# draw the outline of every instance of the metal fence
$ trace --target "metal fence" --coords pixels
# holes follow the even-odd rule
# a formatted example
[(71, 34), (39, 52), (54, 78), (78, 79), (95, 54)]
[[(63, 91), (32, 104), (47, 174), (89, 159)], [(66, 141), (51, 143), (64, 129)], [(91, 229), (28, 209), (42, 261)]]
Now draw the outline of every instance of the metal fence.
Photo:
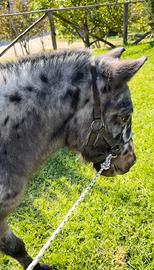
[[(98, 4), (86, 6), (71, 7), (67, 7), (48, 9), (33, 11), (22, 12), (16, 13), (2, 14), (1, 13), (0, 18), (4, 18), (2, 17), (8, 18), (20, 16), (26, 16), (30, 15), (39, 14), (42, 16), (34, 22), (24, 31), (19, 35), (7, 46), (0, 52), (0, 57), (4, 55), (7, 51), (19, 41), (33, 29), (41, 22), (45, 20), (46, 19), (48, 19), (50, 27), (52, 44), (52, 47), (55, 51), (57, 48), (57, 43), (55, 25), (54, 20), (55, 18), (59, 20), (66, 22), (64, 23), (69, 23), (66, 18), (61, 17), (61, 12), (66, 12), (76, 10), (88, 10), (99, 9), (103, 7), (118, 6), (123, 6), (123, 44), (127, 44), (128, 40), (128, 17), (129, 9), (130, 5), (134, 5), (138, 3), (142, 3), (145, 1), (139, 0), (141, 1), (128, 2), (118, 3)], [(99, 40), (105, 43), (109, 46), (111, 47), (115, 47), (117, 46), (108, 41), (103, 38), (99, 37)], [(98, 38), (95, 35), (90, 36), (94, 39)], [(146, 36), (150, 33), (148, 32), (144, 34)]]

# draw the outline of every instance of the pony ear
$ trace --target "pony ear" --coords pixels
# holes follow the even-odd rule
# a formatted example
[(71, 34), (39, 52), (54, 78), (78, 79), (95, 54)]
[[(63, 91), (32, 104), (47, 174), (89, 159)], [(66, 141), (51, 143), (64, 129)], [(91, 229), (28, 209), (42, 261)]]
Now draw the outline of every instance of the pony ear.
[(125, 50), (125, 48), (123, 47), (117, 47), (119, 48), (115, 48), (110, 51), (102, 56), (102, 58), (120, 58), (122, 54)]
[(147, 59), (147, 57), (143, 57), (136, 60), (130, 60), (120, 61), (116, 61), (111, 63), (110, 69), (112, 76), (112, 80), (114, 84), (114, 85), (118, 86), (129, 81), (142, 66), (145, 62)]

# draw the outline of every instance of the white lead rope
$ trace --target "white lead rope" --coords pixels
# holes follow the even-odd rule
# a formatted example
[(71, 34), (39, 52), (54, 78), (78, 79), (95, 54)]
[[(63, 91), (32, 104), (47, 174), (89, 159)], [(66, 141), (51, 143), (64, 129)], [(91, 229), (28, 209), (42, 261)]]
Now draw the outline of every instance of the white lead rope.
[(84, 199), (86, 195), (90, 190), (96, 181), (97, 179), (101, 174), (103, 170), (106, 170), (110, 168), (110, 167), (112, 156), (110, 153), (105, 160), (101, 165), (101, 168), (93, 179), (89, 185), (80, 196), (79, 198), (72, 207), (69, 211), (65, 218), (64, 219), (58, 227), (54, 232), (50, 238), (42, 248), (39, 253), (34, 259), (31, 264), (30, 264), (26, 270), (33, 270), (33, 268), (37, 265), (39, 261), (43, 256), (45, 252), (50, 246), (53, 241), (56, 237), (61, 231), (65, 224), (69, 218), (73, 213), (77, 207)]

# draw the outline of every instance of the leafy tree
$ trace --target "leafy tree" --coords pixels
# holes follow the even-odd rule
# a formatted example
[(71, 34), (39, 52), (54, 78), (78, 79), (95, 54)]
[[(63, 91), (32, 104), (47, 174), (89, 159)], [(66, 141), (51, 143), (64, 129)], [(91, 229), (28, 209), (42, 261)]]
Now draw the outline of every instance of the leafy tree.
[(151, 29), (154, 36), (154, 0), (146, 0), (147, 6), (149, 17), (149, 24), (151, 28)]
[[(88, 47), (94, 43), (98, 44), (99, 40), (104, 42), (111, 46), (114, 45), (106, 41), (106, 38), (110, 35), (117, 34), (121, 36), (123, 33), (123, 5), (115, 6), (103, 7), (99, 8), (99, 9), (79, 10), (61, 12), (53, 13), (56, 17), (56, 27), (59, 37), (65, 37), (70, 42), (74, 41), (77, 37), (81, 38), (85, 45), (85, 47)], [(133, 32), (135, 36), (144, 32), (148, 33), (149, 29), (147, 12), (144, 4), (140, 3), (129, 5), (129, 32)], [(103, 0), (98, 1), (84, 0), (59, 0), (55, 1), (43, 0), (29, 0), (29, 5), (30, 3), (32, 9), (43, 9), (47, 8), (77, 6), (86, 5), (90, 5), (98, 2), (102, 4), (107, 2)], [(115, 0), (110, 0), (109, 3), (115, 3)], [(149, 1), (154, 2), (154, 0), (146, 0)], [(118, 2), (123, 2), (122, 0)]]
[[(84, 43), (87, 48), (93, 43), (99, 41), (105, 41), (104, 39), (113, 32), (118, 34), (122, 34), (123, 18), (123, 10), (122, 6), (114, 6), (112, 7), (103, 7), (99, 9), (80, 10), (66, 11), (58, 13), (54, 13), (57, 19), (56, 21), (59, 35), (64, 36), (71, 42), (76, 38), (80, 37)], [(88, 0), (87, 1), (83, 0), (67, 0), (65, 1), (61, 0), (57, 1), (41, 0), (30, 0), (29, 3), (32, 9), (40, 9), (67, 6), (65, 7), (74, 6), (90, 5), (94, 4), (94, 1)], [(105, 42), (109, 45), (112, 46), (112, 43)], [(100, 0), (99, 3), (103, 3), (105, 2)], [(110, 0), (111, 3), (116, 1)]]
[[(36, 20), (36, 16), (30, 15), (24, 15), (22, 16), (6, 17), (2, 17), (0, 21), (0, 30), (1, 28), (0, 35), (0, 39), (3, 40), (12, 40), (14, 39), (20, 34)], [(19, 42), (21, 47), (22, 53), (24, 54), (28, 54), (30, 53), (29, 44), (29, 39), (34, 36), (39, 34), (44, 28), (44, 23), (40, 21), (39, 25), (32, 29), (28, 34), (21, 38)], [(28, 1), (27, 4), (26, 4), (20, 0), (14, 0), (13, 3), (13, 11), (17, 12), (22, 11), (27, 11), (29, 10)], [(2, 0), (1, 4), (3, 8), (2, 7), (1, 13), (8, 13), (12, 12), (12, 10), (10, 10), (9, 4), (9, 0)]]
[[(64, 37), (70, 42), (71, 42), (78, 38), (81, 38), (85, 46), (88, 47), (95, 43), (98, 47), (100, 41), (105, 43), (114, 48), (113, 44), (106, 40), (109, 35), (123, 35), (123, 5), (115, 5), (113, 6), (103, 7), (94, 9), (54, 12), (54, 17), (56, 25), (56, 34), (60, 37)], [(14, 0), (14, 11), (22, 11), (46, 9), (59, 7), (85, 6), (94, 4), (98, 2), (102, 4), (107, 2), (104, 0), (95, 1), (89, 0), (44, 0), (27, 0), (27, 4), (25, 4), (20, 0)], [(35, 14), (33, 15), (27, 15), (15, 17), (1, 18), (0, 23), (1, 30), (0, 35), (1, 39), (9, 40), (13, 39), (22, 32), (38, 18), (41, 14)], [(143, 4), (129, 5), (129, 31), (139, 34), (141, 32), (145, 32), (149, 31), (148, 20), (146, 13), (146, 10)], [(30, 37), (41, 34), (44, 30), (49, 31), (49, 23), (47, 22), (40, 22), (38, 26), (31, 30), (28, 35), (21, 40), (21, 45), (26, 53), (29, 53), (28, 46), (28, 41)], [(154, 28), (154, 0), (146, 0), (148, 4), (149, 10), (150, 24), (151, 28)], [(1, 4), (3, 7), (2, 13), (8, 13), (8, 4), (9, 0), (1, 0)], [(108, 3), (115, 3), (115, 0), (109, 0)]]
[(146, 32), (150, 30), (148, 16), (146, 8), (144, 3), (138, 3), (130, 5), (129, 6), (129, 31), (138, 36), (138, 35)]

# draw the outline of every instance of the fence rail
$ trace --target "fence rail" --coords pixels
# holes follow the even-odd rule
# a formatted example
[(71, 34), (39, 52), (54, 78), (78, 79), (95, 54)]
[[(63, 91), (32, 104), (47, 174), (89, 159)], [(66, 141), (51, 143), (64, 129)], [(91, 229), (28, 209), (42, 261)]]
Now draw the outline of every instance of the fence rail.
[[(58, 13), (63, 11), (80, 10), (94, 9), (98, 9), (102, 7), (116, 6), (120, 6), (122, 5), (124, 6), (123, 25), (123, 43), (127, 45), (128, 33), (128, 13), (129, 5), (135, 4), (138, 3), (143, 3), (146, 1), (142, 0), (137, 0), (139, 1), (132, 1), (134, 2), (127, 1), (119, 3), (117, 2), (113, 3), (99, 4), (85, 6), (71, 7), (66, 7), (47, 9), (39, 10), (35, 11), (21, 12), (15, 13), (1, 14), (0, 17), (5, 17), (22, 16), (27, 15), (40, 14), (44, 13), (42, 16), (31, 25), (18, 36), (1, 52), (0, 53), (0, 57), (3, 55), (13, 46), (25, 35), (32, 29), (41, 21), (48, 17), (51, 31), (52, 46), (55, 51), (57, 48), (56, 36), (55, 32), (54, 17), (61, 17), (60, 15), (58, 16)], [(115, 45), (101, 38), (98, 39), (113, 48)], [(98, 37), (92, 35), (90, 36), (97, 39)], [(62, 20), (65, 18), (61, 19)], [(73, 28), (73, 23), (72, 26)]]
[(64, 7), (58, 8), (46, 9), (34, 11), (21, 12), (13, 13), (1, 14), (0, 17), (4, 17), (17, 16), (27, 15), (34, 14), (45, 13), (50, 11), (53, 12), (60, 12), (74, 10), (79, 10), (90, 9), (94, 9), (103, 7), (112, 6), (117, 6), (127, 4), (133, 4), (146, 2), (143, 0), (139, 0), (130, 2), (132, 1), (118, 3), (118, 2), (113, 3), (99, 4), (85, 6), (71, 7)]
[(36, 21), (31, 25), (23, 32), (10, 43), (0, 54), (0, 57), (14, 45), (16, 44), (14, 43), (17, 43), (20, 38), (21, 38), (33, 28), (48, 15), (46, 14), (45, 14), (42, 16)]

